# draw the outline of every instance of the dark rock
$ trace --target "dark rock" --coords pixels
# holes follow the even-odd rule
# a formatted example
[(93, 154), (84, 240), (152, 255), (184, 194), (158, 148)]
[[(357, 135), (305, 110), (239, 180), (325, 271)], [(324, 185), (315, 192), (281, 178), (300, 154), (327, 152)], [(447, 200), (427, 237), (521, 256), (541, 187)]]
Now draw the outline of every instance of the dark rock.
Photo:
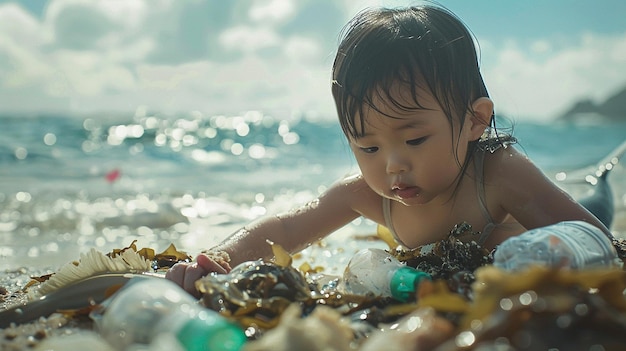
[(591, 118), (604, 120), (610, 122), (621, 122), (626, 121), (626, 86), (614, 95), (610, 97), (601, 104), (597, 104), (588, 99), (584, 99), (577, 102), (574, 105), (559, 116), (559, 120), (574, 121), (586, 118)]

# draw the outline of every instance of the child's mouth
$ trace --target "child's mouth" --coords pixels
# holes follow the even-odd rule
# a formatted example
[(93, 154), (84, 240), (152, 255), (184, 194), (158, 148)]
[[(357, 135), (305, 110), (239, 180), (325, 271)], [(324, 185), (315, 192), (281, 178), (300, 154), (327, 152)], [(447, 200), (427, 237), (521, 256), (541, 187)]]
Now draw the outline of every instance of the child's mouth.
[(413, 186), (395, 186), (391, 188), (393, 193), (396, 197), (403, 199), (413, 198), (419, 196), (420, 192), (420, 188)]

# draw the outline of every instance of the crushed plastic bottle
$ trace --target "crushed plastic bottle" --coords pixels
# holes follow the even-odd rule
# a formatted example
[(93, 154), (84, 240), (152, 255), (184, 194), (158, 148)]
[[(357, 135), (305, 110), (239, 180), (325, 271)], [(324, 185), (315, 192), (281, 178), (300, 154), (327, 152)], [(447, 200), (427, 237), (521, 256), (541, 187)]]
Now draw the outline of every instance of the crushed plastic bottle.
[(134, 277), (108, 300), (103, 303), (104, 312), (91, 317), (96, 321), (97, 329), (104, 339), (118, 350), (166, 350), (193, 351), (240, 351), (246, 341), (246, 337), (242, 329), (229, 321), (217, 312), (201, 306), (196, 299), (174, 283), (164, 278), (150, 277)]
[(619, 258), (610, 238), (600, 229), (588, 223), (581, 221), (565, 221), (556, 224), (527, 231), (517, 236), (507, 239), (498, 246), (494, 255), (494, 266), (505, 270), (514, 271), (522, 270), (533, 264), (537, 264), (552, 267), (567, 267), (573, 269), (582, 269), (598, 267), (620, 267), (624, 264)]
[(415, 295), (416, 290), (420, 282), (425, 279), (431, 280), (430, 275), (426, 273), (407, 266), (382, 249), (369, 248), (360, 250), (351, 259), (344, 272), (343, 277), (344, 290), (348, 293), (360, 295), (374, 294), (374, 296), (391, 297), (404, 302), (411, 300)]

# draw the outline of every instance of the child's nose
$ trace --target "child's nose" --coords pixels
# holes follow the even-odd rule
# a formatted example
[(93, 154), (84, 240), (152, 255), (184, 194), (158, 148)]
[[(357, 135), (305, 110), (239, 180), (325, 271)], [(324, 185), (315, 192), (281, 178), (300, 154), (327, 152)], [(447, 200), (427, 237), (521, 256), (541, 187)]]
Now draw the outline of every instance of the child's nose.
[(405, 172), (410, 170), (410, 164), (405, 157), (398, 153), (394, 153), (387, 156), (387, 168), (386, 170), (388, 174), (396, 174)]

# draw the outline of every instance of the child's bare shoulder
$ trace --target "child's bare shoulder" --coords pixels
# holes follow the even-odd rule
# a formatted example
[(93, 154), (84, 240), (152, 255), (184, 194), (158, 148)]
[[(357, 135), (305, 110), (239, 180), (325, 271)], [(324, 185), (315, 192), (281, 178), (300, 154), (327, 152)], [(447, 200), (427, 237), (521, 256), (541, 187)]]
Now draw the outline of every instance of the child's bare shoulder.
[(486, 152), (485, 159), (485, 172), (487, 177), (492, 180), (512, 177), (514, 178), (523, 177), (526, 172), (536, 172), (537, 168), (527, 156), (527, 155), (519, 151), (512, 145), (501, 148), (492, 152)]
[(365, 180), (361, 174), (344, 177), (331, 186), (325, 194), (330, 197), (342, 202), (348, 202), (353, 209), (360, 209), (363, 207), (370, 207), (371, 204), (376, 208), (380, 208), (381, 201), (381, 196), (373, 191), (367, 184)]
[(344, 177), (337, 181), (329, 190), (335, 191), (344, 195), (347, 196), (353, 195), (358, 196), (362, 196), (368, 194), (374, 194), (373, 190), (368, 186), (365, 180), (361, 174), (356, 174)]
[(485, 186), (490, 186), (509, 201), (521, 197), (527, 197), (537, 193), (554, 188), (554, 186), (549, 179), (529, 158), (525, 153), (521, 152), (512, 146), (510, 146), (485, 154)]

